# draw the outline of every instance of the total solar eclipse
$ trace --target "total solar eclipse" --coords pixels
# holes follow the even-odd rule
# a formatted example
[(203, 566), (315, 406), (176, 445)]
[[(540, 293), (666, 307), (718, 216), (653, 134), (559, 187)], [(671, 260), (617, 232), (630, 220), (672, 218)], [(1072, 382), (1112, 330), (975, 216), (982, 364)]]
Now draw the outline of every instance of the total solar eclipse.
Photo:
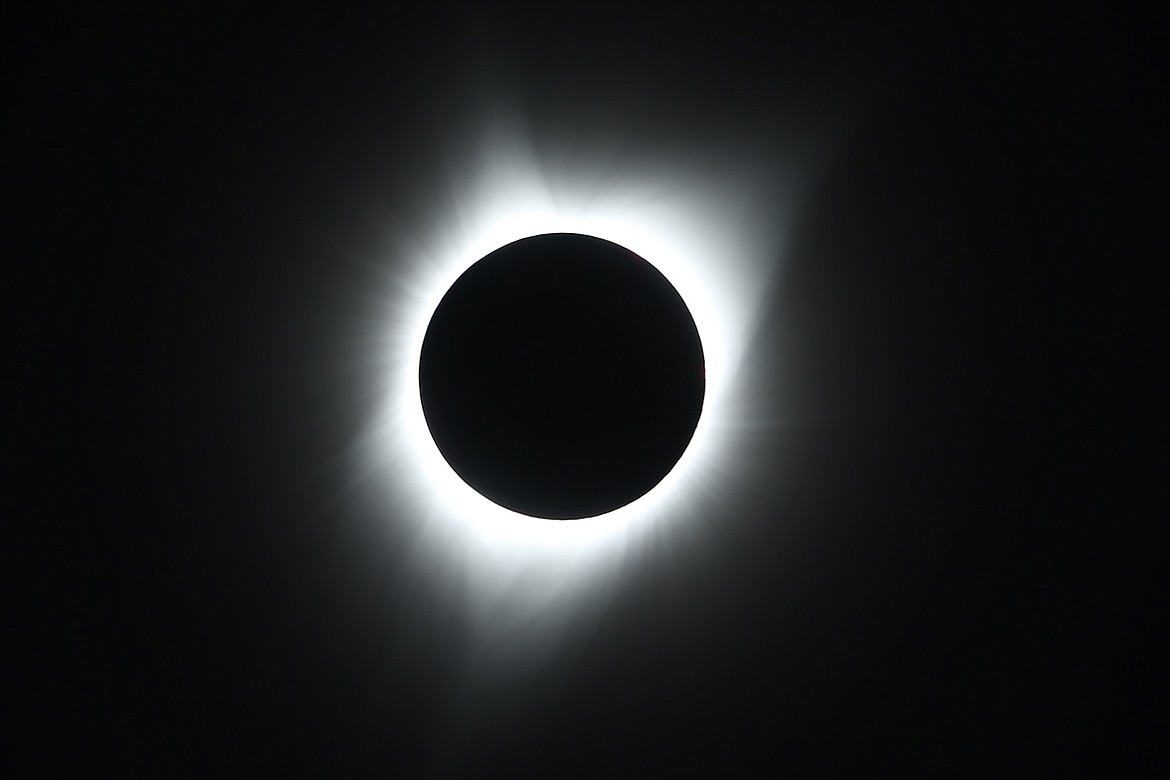
[(622, 246), (600, 238), (574, 233), (552, 233), (521, 239), (493, 251), (466, 270), (440, 299), (427, 328), (420, 355), (419, 386), (425, 420), (437, 447), (451, 468), (472, 488), (495, 503), (524, 515), (562, 520), (592, 517), (618, 509), (647, 493), (673, 468), (692, 438), (702, 410), (705, 387), (704, 354), (693, 316), (674, 287), (651, 263)]

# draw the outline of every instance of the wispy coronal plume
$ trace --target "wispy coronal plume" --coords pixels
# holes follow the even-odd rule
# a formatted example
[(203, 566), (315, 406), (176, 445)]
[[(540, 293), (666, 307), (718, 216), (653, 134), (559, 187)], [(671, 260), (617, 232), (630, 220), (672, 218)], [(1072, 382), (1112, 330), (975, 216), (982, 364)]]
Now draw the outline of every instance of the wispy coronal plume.
[[(451, 168), (448, 195), (438, 198), (424, 225), (396, 225), (387, 243), (382, 285), (372, 291), (369, 327), (380, 379), (380, 409), (366, 433), (355, 468), (375, 496), (373, 513), (413, 539), (415, 574), (425, 581), (442, 578), (447, 598), (456, 598), (486, 636), (497, 637), (521, 626), (526, 647), (586, 606), (628, 563), (702, 531), (733, 497), (732, 485), (746, 465), (741, 452), (762, 420), (775, 412), (760, 405), (749, 376), (760, 367), (747, 353), (762, 316), (765, 293), (782, 267), (785, 232), (792, 215), (776, 201), (776, 173), (745, 165), (744, 148), (647, 156), (618, 169), (599, 158), (594, 166), (588, 152), (540, 154), (517, 127), (488, 121), (475, 147), (455, 156), (463, 168)], [(627, 506), (584, 522), (550, 522), (509, 511), (478, 494), (454, 473), (434, 444), (422, 413), (418, 384), (419, 354), (430, 316), (450, 285), (472, 264), (499, 247), (527, 236), (555, 232), (585, 233), (621, 244), (653, 264), (678, 290), (695, 319), (705, 350), (707, 395), (694, 438), (675, 468), (650, 492)]]

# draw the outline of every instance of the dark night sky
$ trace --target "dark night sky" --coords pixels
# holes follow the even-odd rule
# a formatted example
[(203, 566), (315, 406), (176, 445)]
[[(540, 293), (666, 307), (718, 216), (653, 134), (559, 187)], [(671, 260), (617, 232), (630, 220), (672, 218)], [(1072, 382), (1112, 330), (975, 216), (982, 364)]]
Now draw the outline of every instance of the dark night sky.
[[(19, 502), (9, 524), (37, 543), (14, 545), (6, 642), (33, 660), (9, 667), (5, 754), (23, 777), (60, 765), (87, 775), (538, 776), (746, 775), (1069, 776), (1131, 761), (1151, 769), (1165, 709), (1147, 680), (1166, 621), (1153, 576), (1167, 549), (1146, 535), (1165, 508), (1165, 412), (1144, 413), (1141, 398), (1167, 343), (1142, 292), (1166, 291), (1165, 199), (1135, 197), (1154, 177), (1164, 135), (1153, 121), (1156, 41), (1136, 21), (982, 13), (860, 16), (808, 10), (709, 12), (532, 3), (472, 11), (450, 4), (292, 17), (190, 8), (142, 14), (59, 8), (5, 29), (19, 63), (10, 73), (5, 198), (16, 238), (9, 280), (16, 427), (7, 439)], [(464, 153), (481, 114), (514, 111), (537, 147), (575, 143), (620, 165), (667, 148), (738, 149), (769, 168), (816, 149), (759, 328), (748, 348), (750, 396), (762, 412), (741, 477), (704, 519), (704, 541), (625, 573), (550, 661), (459, 699), (465, 617), (454, 599), (410, 586), (411, 546), (372, 538), (347, 493), (352, 464), (343, 456), (372, 417), (371, 371), (353, 345), (363, 321), (353, 309), (388, 225), (443, 220), (444, 166)]]

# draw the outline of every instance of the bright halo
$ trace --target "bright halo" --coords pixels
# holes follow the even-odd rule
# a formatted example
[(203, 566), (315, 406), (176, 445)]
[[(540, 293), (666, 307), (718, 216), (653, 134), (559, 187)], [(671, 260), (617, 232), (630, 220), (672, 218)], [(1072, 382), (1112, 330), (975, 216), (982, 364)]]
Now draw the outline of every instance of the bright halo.
[[(547, 625), (568, 606), (610, 582), (625, 563), (698, 532), (727, 504), (736, 486), (735, 473), (746, 465), (741, 451), (758, 425), (749, 390), (741, 380), (768, 286), (777, 267), (786, 215), (756, 177), (762, 172), (734, 154), (685, 155), (608, 169), (582, 155), (562, 154), (556, 164), (537, 156), (520, 132), (498, 132), (470, 155), (467, 170), (452, 172), (449, 200), (435, 204), (428, 228), (398, 231), (390, 245), (372, 323), (380, 383), (380, 410), (362, 449), (362, 473), (377, 487), (376, 514), (412, 539), (416, 573), (441, 577), (445, 594), (452, 585), (480, 626), (495, 638), (515, 625)], [(668, 475), (644, 496), (610, 513), (581, 520), (559, 521), (523, 516), (489, 501), (461, 480), (438, 451), (422, 413), (418, 380), (420, 350), (432, 313), (453, 282), (471, 265), (501, 246), (534, 235), (561, 232), (588, 234), (619, 244), (653, 264), (676, 288), (691, 312), (703, 343), (707, 380), (703, 411), (690, 445)]]

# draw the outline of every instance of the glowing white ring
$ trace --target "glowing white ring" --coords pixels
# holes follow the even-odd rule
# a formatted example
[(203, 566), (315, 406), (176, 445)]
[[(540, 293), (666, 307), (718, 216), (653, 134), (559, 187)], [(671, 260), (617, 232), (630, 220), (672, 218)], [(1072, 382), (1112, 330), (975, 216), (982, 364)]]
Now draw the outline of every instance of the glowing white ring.
[[(618, 176), (538, 160), (519, 133), (503, 133), (485, 145), (471, 169), (454, 175), (451, 202), (436, 205), (437, 222), (408, 241), (398, 236), (375, 320), (383, 402), (363, 449), (363, 472), (378, 484), (386, 518), (413, 536), (418, 566), (464, 587), (471, 614), (494, 627), (551, 612), (604, 584), (630, 556), (698, 530), (731, 489), (738, 451), (752, 427), (751, 405), (736, 380), (760, 317), (762, 300), (777, 265), (784, 221), (732, 155), (696, 156), (628, 167)], [(470, 265), (501, 246), (528, 236), (556, 232), (584, 233), (615, 242), (648, 260), (675, 286), (691, 311), (704, 346), (707, 381), (704, 411), (689, 447), (671, 472), (646, 495), (619, 510), (585, 520), (560, 522), (523, 516), (490, 502), (463, 482), (442, 458), (425, 423), (418, 392), (419, 353), (431, 315), (448, 288)]]

